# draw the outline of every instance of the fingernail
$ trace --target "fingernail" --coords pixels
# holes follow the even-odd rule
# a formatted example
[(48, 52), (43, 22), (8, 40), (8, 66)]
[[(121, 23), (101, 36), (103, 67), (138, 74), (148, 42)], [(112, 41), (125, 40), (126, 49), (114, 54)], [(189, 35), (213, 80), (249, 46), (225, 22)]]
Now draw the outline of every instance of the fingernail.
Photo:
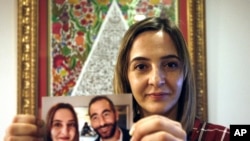
[(132, 136), (134, 132), (135, 128), (135, 126), (133, 124), (129, 132), (130, 136)]

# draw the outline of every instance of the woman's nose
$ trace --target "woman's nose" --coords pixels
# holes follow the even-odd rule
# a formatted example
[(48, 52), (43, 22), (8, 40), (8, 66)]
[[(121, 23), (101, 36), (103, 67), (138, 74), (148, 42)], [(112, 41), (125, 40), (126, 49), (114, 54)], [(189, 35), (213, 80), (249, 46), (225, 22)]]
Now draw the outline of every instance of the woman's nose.
[(156, 69), (152, 69), (151, 75), (149, 79), (149, 84), (159, 87), (163, 85), (165, 85), (166, 81), (165, 79), (166, 77), (164, 71), (159, 68), (154, 68)]
[(61, 132), (65, 135), (69, 134), (68, 133), (68, 127), (66, 126), (64, 126), (61, 128)]

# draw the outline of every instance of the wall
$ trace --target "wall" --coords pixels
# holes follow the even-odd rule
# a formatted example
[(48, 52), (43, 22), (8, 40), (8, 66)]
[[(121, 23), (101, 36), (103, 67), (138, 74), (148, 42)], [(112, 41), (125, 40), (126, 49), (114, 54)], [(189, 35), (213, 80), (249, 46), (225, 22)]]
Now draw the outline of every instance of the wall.
[(208, 89), (209, 121), (222, 124), (229, 127), (229, 124), (250, 124), (250, 117), (249, 106), (250, 94), (249, 96), (250, 88), (250, 44), (249, 40), (250, 36), (250, 0), (244, 0), (206, 0), (206, 7), (207, 41), (207, 61)]
[[(248, 93), (250, 90), (250, 75), (247, 73), (250, 72), (250, 44), (249, 40), (250, 28), (250, 8), (250, 0), (240, 0), (242, 1), (234, 0), (206, 0), (207, 46), (208, 92), (209, 117), (209, 121), (227, 126), (232, 123), (237, 124), (250, 124), (250, 113), (248, 109), (250, 96)], [(12, 118), (16, 112), (17, 74), (17, 51), (16, 47), (17, 37), (16, 33), (17, 29), (16, 24), (17, 14), (16, 7), (17, 3), (16, 0), (0, 0), (0, 17), (2, 18), (0, 28), (0, 39), (1, 43), (0, 60), (1, 71), (0, 76), (0, 88), (4, 91), (0, 95), (0, 113), (1, 117), (0, 124), (0, 140), (2, 139), (6, 128), (10, 123)]]
[(0, 73), (0, 88), (2, 91), (0, 95), (0, 104), (1, 102), (0, 111), (0, 119), (1, 117), (0, 123), (1, 127), (0, 128), (0, 140), (2, 140), (6, 128), (10, 123), (12, 119), (12, 117), (16, 114), (16, 110), (17, 104), (16, 105), (17, 97), (16, 98), (17, 89), (17, 47), (16, 49), (17, 43), (17, 34), (16, 36), (17, 28), (17, 7), (17, 1), (15, 0), (0, 0), (0, 7), (1, 5), (0, 12), (1, 21), (0, 26), (0, 41), (1, 45), (0, 58), (0, 64), (1, 68)]

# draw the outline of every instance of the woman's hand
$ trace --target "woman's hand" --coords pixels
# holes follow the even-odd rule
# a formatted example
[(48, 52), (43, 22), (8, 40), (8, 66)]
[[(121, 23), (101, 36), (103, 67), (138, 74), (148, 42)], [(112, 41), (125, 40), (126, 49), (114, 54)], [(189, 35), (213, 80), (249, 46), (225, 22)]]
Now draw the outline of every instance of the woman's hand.
[(156, 141), (154, 140), (161, 141), (185, 141), (187, 137), (186, 138), (186, 133), (179, 122), (174, 121), (163, 116), (157, 115), (153, 115), (144, 118), (135, 123), (132, 127), (130, 131), (131, 139), (131, 141)]
[(44, 124), (42, 120), (38, 120), (35, 116), (31, 115), (16, 115), (13, 120), (13, 121), (7, 129), (6, 132), (4, 139), (4, 141), (35, 141), (42, 140), (44, 135), (43, 126)]

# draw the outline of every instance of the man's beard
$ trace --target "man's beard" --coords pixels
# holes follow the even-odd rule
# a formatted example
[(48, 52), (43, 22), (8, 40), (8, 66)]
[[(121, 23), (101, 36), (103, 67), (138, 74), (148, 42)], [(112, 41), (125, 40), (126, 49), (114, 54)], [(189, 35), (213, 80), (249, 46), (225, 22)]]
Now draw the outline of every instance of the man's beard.
[[(102, 126), (100, 126), (94, 129), (95, 131), (101, 138), (106, 139), (110, 138), (114, 136), (117, 124), (116, 122), (112, 123), (105, 124)], [(98, 131), (98, 130), (102, 128), (108, 127), (111, 126), (111, 130), (109, 134), (107, 135), (101, 135), (103, 134)]]

